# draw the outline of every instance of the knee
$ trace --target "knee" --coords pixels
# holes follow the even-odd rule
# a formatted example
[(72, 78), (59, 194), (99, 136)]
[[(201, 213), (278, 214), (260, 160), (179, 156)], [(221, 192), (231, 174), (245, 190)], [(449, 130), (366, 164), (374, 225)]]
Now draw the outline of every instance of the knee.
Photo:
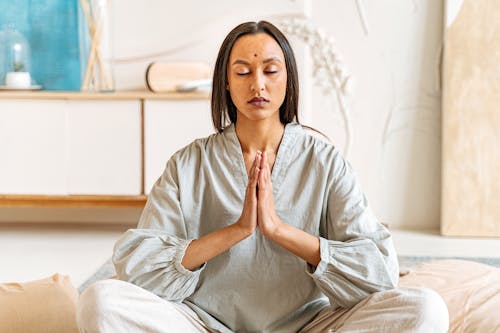
[(77, 305), (76, 314), (77, 324), (81, 332), (100, 332), (102, 327), (103, 316), (108, 315), (113, 308), (112, 303), (116, 307), (116, 302), (112, 299), (114, 294), (113, 290), (118, 280), (108, 279), (106, 280), (102, 280), (94, 283), (84, 290), (80, 296)]
[(418, 332), (437, 332), (435, 333), (447, 332), (449, 327), (449, 315), (447, 306), (442, 297), (432, 289), (419, 287), (410, 287), (406, 288), (402, 288), (408, 293), (407, 304), (410, 308), (409, 310), (415, 314), (415, 331)]

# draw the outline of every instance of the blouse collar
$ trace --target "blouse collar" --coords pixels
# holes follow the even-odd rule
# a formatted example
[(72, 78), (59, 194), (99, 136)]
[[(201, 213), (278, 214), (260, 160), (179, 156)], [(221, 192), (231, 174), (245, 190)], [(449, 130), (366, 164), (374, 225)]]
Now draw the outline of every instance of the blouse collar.
[[(279, 146), (278, 151), (271, 174), (271, 178), (273, 185), (273, 192), (276, 193), (280, 185), (292, 154), (290, 153), (297, 138), (303, 131), (302, 126), (296, 123), (289, 123), (285, 125), (283, 136)], [(240, 181), (240, 185), (245, 189), (248, 182), (248, 177), (244, 160), (242, 149), (235, 130), (235, 124), (233, 122), (224, 129), (223, 134), (227, 139), (229, 144), (227, 146), (228, 152), (233, 164), (235, 175), (237, 175)]]

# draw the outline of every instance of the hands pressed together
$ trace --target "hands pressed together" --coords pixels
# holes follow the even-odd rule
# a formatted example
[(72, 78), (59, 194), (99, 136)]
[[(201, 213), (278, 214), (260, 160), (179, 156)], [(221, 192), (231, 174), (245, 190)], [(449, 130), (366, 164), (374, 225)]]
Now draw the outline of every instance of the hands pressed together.
[(249, 177), (244, 204), (241, 216), (237, 223), (239, 225), (249, 233), (252, 234), (258, 225), (261, 233), (266, 237), (271, 238), (277, 233), (279, 229), (284, 223), (276, 214), (274, 205), (273, 190), (271, 179), (271, 173), (266, 152), (262, 153), (258, 151), (249, 173)]
[(249, 178), (241, 216), (235, 223), (193, 240), (188, 247), (181, 263), (187, 269), (192, 270), (228, 249), (240, 241), (254, 233), (255, 229), (259, 227), (261, 234), (292, 253), (316, 267), (320, 261), (320, 242), (319, 238), (282, 221), (276, 213), (274, 205), (273, 188), (267, 154), (258, 151), (249, 172)]
[(320, 242), (319, 238), (282, 221), (278, 216), (275, 211), (270, 169), (267, 154), (258, 151), (249, 172), (249, 178), (241, 216), (235, 223), (203, 236), (191, 242), (182, 261), (182, 265), (190, 270), (195, 268), (231, 247), (243, 239), (254, 233), (255, 229), (259, 227), (261, 234), (312, 265), (317, 266), (320, 261)]

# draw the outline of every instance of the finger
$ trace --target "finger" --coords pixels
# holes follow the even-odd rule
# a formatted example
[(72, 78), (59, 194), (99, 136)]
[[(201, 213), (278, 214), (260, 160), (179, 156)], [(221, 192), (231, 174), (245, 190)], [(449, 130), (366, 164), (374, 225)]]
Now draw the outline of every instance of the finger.
[(260, 158), (259, 162), (259, 166), (261, 171), (258, 176), (258, 178), (259, 184), (261, 180), (264, 172), (264, 167), (263, 163), (265, 158), (266, 153), (264, 152), (263, 152)]
[(262, 155), (261, 161), (260, 165), (261, 169), (264, 169), (265, 163), (267, 163), (268, 157), (266, 152), (263, 152)]
[(264, 153), (262, 160), (261, 166), (262, 170), (262, 178), (264, 182), (267, 182), (269, 178), (268, 177), (269, 167), (268, 158), (268, 154), (266, 153)]
[(257, 166), (254, 170), (254, 174), (252, 176), (251, 182), (253, 187), (257, 186), (259, 177), (260, 172), (261, 174), (261, 169), (258, 167)]
[(262, 159), (260, 152), (258, 152), (256, 156), (254, 161), (255, 167), (254, 173), (253, 175), (254, 177), (254, 181), (257, 181), (259, 175), (261, 170), (261, 165), (260, 167), (261, 161), (261, 157)]
[(258, 166), (260, 162), (260, 160), (257, 160), (262, 157), (262, 152), (258, 150), (254, 159), (254, 161)]
[(249, 171), (249, 175), (250, 177), (254, 174), (253, 173), (255, 167), (260, 167), (260, 162), (258, 158), (259, 157), (259, 153), (257, 153), (255, 157), (250, 170)]
[(263, 181), (263, 184), (265, 184), (266, 188), (271, 189), (272, 187), (271, 176), (270, 167), (269, 163), (266, 162), (266, 163), (263, 170), (260, 172), (264, 175), (262, 177)]
[(252, 170), (256, 167), (260, 167), (258, 159), (259, 155), (259, 152), (258, 152), (255, 157), (251, 167), (250, 172), (249, 171), (250, 176), (253, 175), (253, 171), (255, 170)]
[(259, 189), (265, 190), (267, 187), (267, 183), (265, 177), (265, 171), (266, 170), (262, 169), (259, 175), (258, 182)]
[(266, 178), (270, 183), (271, 175), (271, 168), (269, 164), (270, 163), (266, 163)]
[(260, 158), (261, 160), (260, 154), (257, 154), (256, 159), (255, 157), (254, 163), (250, 172), (250, 177), (249, 186), (254, 187), (257, 185), (257, 182), (261, 168), (260, 167)]

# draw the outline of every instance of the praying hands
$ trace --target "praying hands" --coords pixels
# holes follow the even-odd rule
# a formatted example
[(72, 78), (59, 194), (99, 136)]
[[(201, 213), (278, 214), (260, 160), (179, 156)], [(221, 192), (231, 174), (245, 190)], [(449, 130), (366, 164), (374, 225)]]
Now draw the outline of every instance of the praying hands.
[(255, 158), (249, 173), (249, 179), (247, 187), (244, 205), (239, 223), (247, 232), (252, 233), (258, 226), (262, 234), (268, 238), (272, 238), (284, 224), (276, 213), (274, 206), (273, 189), (271, 179), (271, 173), (267, 153), (258, 151)]
[(315, 266), (319, 263), (320, 259), (319, 242), (318, 238), (284, 222), (279, 218), (275, 210), (274, 204), (273, 189), (271, 178), (271, 173), (266, 152), (262, 153), (259, 151), (256, 155), (255, 159), (249, 172), (249, 177), (244, 204), (241, 217), (236, 224), (240, 226), (245, 232), (249, 234), (253, 233), (257, 226), (262, 234), (269, 239)]

